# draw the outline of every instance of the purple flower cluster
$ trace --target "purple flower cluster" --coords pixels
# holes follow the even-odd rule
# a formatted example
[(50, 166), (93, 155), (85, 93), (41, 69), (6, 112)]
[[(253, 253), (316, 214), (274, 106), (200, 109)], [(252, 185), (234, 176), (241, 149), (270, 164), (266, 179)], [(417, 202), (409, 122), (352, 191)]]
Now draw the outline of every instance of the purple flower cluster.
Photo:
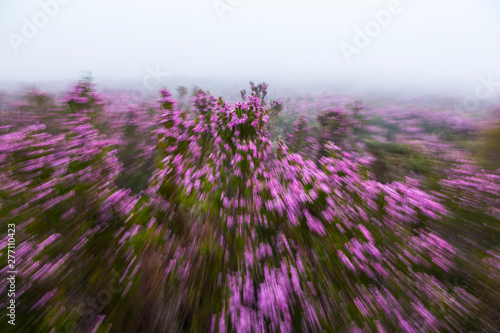
[[(402, 180), (382, 183), (374, 177), (371, 153), (354, 141), (364, 123), (356, 103), (353, 117), (339, 108), (328, 109), (317, 116), (318, 127), (308, 128), (311, 118), (298, 117), (286, 142), (273, 133), (279, 111), (287, 104), (265, 102), (268, 85), (251, 83), (251, 96), (243, 95), (243, 101), (230, 104), (200, 89), (194, 89), (190, 110), (184, 110), (168, 89), (161, 90), (157, 106), (133, 105), (114, 100), (108, 106), (89, 81), (82, 81), (68, 94), (57, 121), (20, 126), (17, 122), (2, 129), (0, 137), (0, 218), (7, 223), (16, 224), (20, 307), (26, 331), (119, 331), (308, 332), (339, 331), (416, 332), (494, 330), (498, 326), (491, 313), (498, 295), (495, 290), (483, 298), (477, 285), (466, 284), (476, 276), (493, 290), (499, 270), (498, 243), (481, 248), (472, 237), (468, 240), (474, 250), (485, 255), (479, 261), (446, 232), (455, 220), (467, 221), (467, 214), (483, 214), (492, 233), (498, 220), (499, 175), (466, 160), (444, 169), (442, 178), (428, 186), (428, 178), (409, 175)], [(399, 146), (388, 146), (399, 154), (407, 152)], [(465, 270), (463, 262), (476, 264), (477, 268)], [(476, 224), (472, 226), (476, 236), (483, 237)], [(80, 310), (91, 303), (92, 312)]]

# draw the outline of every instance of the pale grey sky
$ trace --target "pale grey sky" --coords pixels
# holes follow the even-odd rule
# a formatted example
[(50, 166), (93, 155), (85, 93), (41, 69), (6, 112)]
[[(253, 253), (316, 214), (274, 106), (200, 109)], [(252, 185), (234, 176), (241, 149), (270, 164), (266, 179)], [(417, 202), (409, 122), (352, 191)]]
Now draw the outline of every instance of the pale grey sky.
[[(355, 43), (358, 28), (364, 31), (367, 25), (377, 22), (372, 13), (389, 10), (392, 0), (301, 1), (293, 0), (141, 0), (0, 0), (0, 81), (72, 80), (78, 78), (83, 70), (90, 70), (96, 79), (128, 79), (142, 77), (147, 69), (156, 67), (173, 75), (193, 77), (210, 77), (261, 80), (346, 82), (369, 86), (414, 84), (432, 87), (453, 86), (474, 86), (478, 76), (492, 75), (500, 82), (500, 2), (495, 0), (400, 0), (397, 12), (378, 30), (373, 30), (367, 46)], [(340, 46), (352, 45), (358, 50), (347, 59)], [(49, 5), (45, 11), (52, 11), (53, 17), (45, 14), (41, 5), (57, 2), (59, 9)], [(35, 24), (35, 33), (25, 26)]]

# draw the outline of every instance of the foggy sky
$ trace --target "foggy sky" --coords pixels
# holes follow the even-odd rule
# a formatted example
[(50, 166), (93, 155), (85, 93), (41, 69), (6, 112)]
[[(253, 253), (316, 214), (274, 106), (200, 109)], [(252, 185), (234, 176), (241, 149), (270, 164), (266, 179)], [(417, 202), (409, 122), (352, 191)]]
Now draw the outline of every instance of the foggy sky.
[[(42, 10), (40, 2), (47, 3), (57, 0), (0, 0), (0, 81), (72, 80), (80, 77), (83, 70), (91, 71), (96, 79), (130, 79), (143, 77), (148, 68), (158, 68), (172, 76), (220, 78), (275, 82), (324, 82), (354, 84), (368, 87), (417, 85), (431, 87), (473, 87), (479, 75), (491, 75), (500, 81), (500, 2), (493, 0), (400, 0), (400, 12), (392, 15), (388, 25), (372, 38), (368, 46), (362, 48), (347, 61), (341, 49), (342, 43), (353, 45), (358, 30), (374, 20), (372, 11), (388, 10), (390, 1), (368, 0), (335, 1), (257, 0), (141, 0), (65, 0), (35, 35), (25, 39), (22, 32), (25, 19), (31, 22)], [(13, 47), (13, 36), (24, 38), (24, 42)], [(222, 13), (216, 9), (217, 5), (228, 10)]]

